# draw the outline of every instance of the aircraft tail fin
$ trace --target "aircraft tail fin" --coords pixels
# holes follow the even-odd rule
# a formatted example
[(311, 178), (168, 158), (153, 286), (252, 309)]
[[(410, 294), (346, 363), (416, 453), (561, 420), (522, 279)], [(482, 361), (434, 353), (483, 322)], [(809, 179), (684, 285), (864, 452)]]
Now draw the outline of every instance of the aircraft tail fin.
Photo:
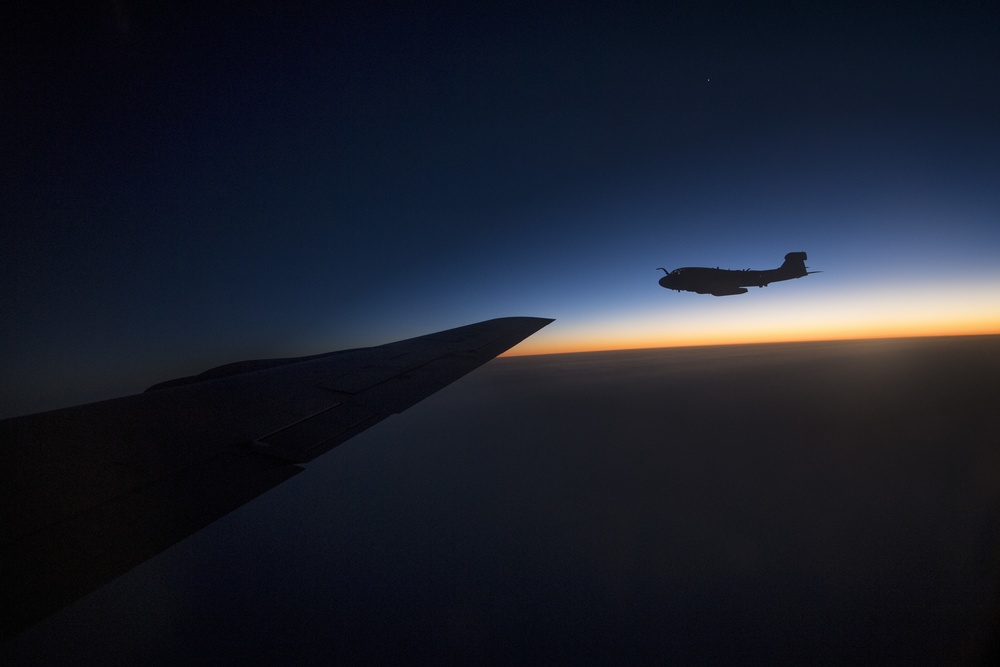
[(808, 274), (805, 264), (807, 257), (807, 252), (792, 252), (785, 255), (784, 261), (780, 268), (781, 271), (788, 273), (792, 277), (801, 277)]

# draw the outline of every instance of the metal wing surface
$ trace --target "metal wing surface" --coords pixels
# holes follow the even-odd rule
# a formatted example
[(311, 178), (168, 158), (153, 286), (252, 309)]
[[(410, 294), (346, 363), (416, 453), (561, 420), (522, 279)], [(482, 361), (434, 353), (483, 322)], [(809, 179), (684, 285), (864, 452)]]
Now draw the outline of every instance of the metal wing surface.
[(142, 394), (0, 421), (0, 510), (2, 529), (3, 635), (9, 637), (239, 507), (303, 470), (297, 463), (308, 462), (392, 414), (403, 411), (523, 340), (553, 320), (536, 318), (500, 318), (380, 346), (298, 358), (241, 362), (154, 386)]

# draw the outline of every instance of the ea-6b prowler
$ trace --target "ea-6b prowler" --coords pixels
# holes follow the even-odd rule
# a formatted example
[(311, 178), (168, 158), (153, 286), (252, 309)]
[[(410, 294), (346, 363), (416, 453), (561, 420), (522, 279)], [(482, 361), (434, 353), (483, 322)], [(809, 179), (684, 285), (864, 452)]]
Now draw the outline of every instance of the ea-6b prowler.
[(678, 291), (688, 291), (716, 296), (743, 294), (748, 292), (748, 287), (766, 287), (769, 283), (802, 277), (819, 271), (807, 271), (805, 264), (807, 257), (806, 252), (792, 252), (785, 255), (783, 264), (778, 269), (762, 270), (735, 270), (700, 267), (682, 267), (669, 272), (664, 268), (658, 268), (666, 274), (659, 281), (660, 286)]

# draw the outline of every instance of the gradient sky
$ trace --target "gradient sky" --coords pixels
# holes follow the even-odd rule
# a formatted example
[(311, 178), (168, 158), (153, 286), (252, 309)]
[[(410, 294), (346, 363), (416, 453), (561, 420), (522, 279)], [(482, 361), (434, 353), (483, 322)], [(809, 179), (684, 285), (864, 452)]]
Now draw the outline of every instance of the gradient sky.
[[(0, 417), (140, 390), (151, 383), (241, 358), (294, 355), (387, 342), (494, 317), (520, 315), (558, 318), (515, 353), (824, 338), (1000, 332), (1000, 8), (994, 3), (670, 3), (623, 7), (616, 3), (432, 3), (434, 10), (397, 2), (351, 9), (286, 10), (246, 2), (224, 12), (172, 3), (168, 10), (126, 2), (70, 9), (58, 3), (4, 11), (0, 79), (3, 120), (0, 274)], [(656, 267), (774, 268), (787, 252), (801, 250), (820, 274), (725, 299), (660, 289)]]

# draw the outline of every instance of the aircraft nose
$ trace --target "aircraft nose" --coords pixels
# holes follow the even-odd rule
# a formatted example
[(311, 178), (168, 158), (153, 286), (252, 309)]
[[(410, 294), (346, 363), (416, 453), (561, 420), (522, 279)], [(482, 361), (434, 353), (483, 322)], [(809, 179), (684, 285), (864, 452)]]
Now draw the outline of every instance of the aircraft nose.
[(661, 287), (668, 288), (670, 287), (670, 283), (669, 276), (662, 276), (664, 277), (660, 278), (658, 282)]

